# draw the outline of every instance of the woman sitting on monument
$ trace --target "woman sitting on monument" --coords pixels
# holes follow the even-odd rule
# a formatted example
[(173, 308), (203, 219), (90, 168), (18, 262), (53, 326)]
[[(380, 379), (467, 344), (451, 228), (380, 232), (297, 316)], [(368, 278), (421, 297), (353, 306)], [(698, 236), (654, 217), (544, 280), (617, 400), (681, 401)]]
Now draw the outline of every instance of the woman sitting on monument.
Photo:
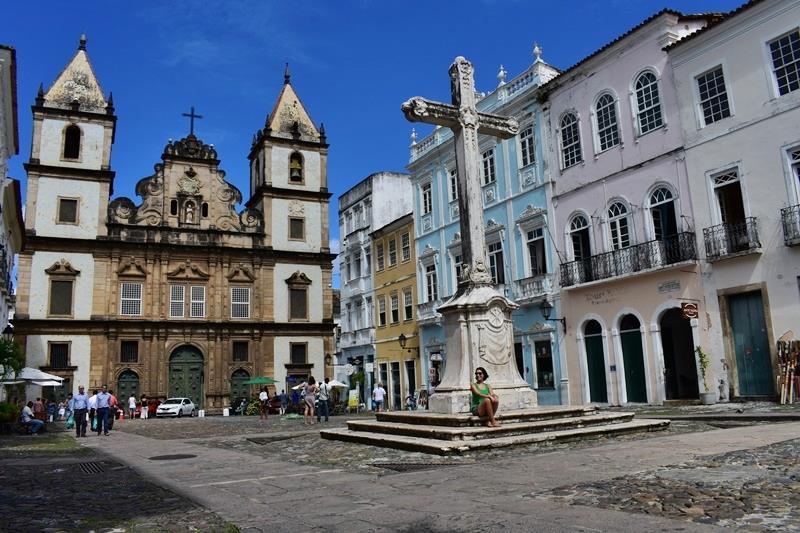
[(488, 418), (486, 425), (489, 427), (500, 427), (501, 424), (494, 418), (499, 406), (499, 398), (494, 392), (490, 385), (485, 382), (489, 377), (486, 371), (483, 367), (477, 367), (475, 371), (475, 381), (471, 386), (472, 399), (471, 404), (471, 411), (473, 415)]

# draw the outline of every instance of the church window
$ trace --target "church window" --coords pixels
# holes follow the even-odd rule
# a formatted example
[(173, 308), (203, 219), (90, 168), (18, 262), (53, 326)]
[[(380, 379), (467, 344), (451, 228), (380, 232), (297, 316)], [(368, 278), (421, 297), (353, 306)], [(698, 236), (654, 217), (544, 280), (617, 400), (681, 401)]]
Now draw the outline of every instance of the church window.
[(431, 183), (427, 182), (421, 186), (421, 192), (422, 214), (424, 215), (430, 213), (432, 210), (432, 194)]
[(182, 318), (184, 315), (184, 309), (185, 287), (182, 285), (170, 285), (170, 318)]
[(720, 65), (696, 78), (701, 110), (704, 124), (708, 125), (728, 117), (731, 115), (722, 65)]
[(178, 201), (173, 199), (170, 203), (170, 214), (175, 217), (178, 213)]
[(606, 93), (598, 98), (595, 109), (596, 113), (597, 131), (597, 138), (601, 152), (620, 144), (619, 132), (616, 109), (616, 102), (611, 94)]
[(290, 364), (297, 365), (302, 365), (307, 364), (307, 354), (308, 348), (307, 343), (290, 343)]
[(308, 320), (308, 307), (307, 298), (308, 292), (306, 287), (301, 287), (298, 286), (289, 288), (289, 294), (290, 320)]
[(301, 183), (304, 181), (303, 170), (303, 157), (299, 152), (295, 152), (291, 154), (289, 161), (289, 176), (290, 182), (295, 183)]
[(384, 269), (384, 247), (383, 243), (376, 243), (376, 259), (377, 263), (376, 270), (380, 271)]
[(203, 318), (205, 315), (205, 286), (190, 286), (190, 318)]
[(231, 318), (250, 318), (250, 287), (231, 287)]
[(520, 155), (521, 163), (523, 167), (535, 163), (535, 138), (533, 125), (529, 125), (522, 130), (519, 135)]
[(120, 315), (131, 316), (138, 316), (142, 314), (142, 283), (123, 282), (120, 287)]
[(201, 206), (201, 213), (203, 218), (208, 218), (209, 214), (209, 206), (207, 202), (203, 202)]
[(496, 174), (495, 161), (494, 148), (492, 148), (482, 153), (482, 169), (483, 185), (487, 185), (496, 181)]
[(64, 369), (70, 366), (70, 342), (50, 342), (48, 346), (49, 356), (49, 367), (57, 369)]
[(58, 202), (57, 223), (62, 224), (78, 224), (78, 199), (74, 198), (58, 198)]
[(232, 346), (232, 362), (247, 362), (249, 359), (249, 347), (247, 341), (233, 341)]
[(653, 72), (647, 70), (637, 78), (635, 84), (635, 93), (637, 112), (637, 120), (640, 136), (663, 126), (663, 121), (658, 84), (658, 80)]
[(397, 239), (393, 238), (388, 241), (388, 250), (389, 266), (395, 266), (397, 262), (396, 240)]
[(289, 217), (289, 240), (298, 240), (302, 241), (305, 240), (305, 219), (302, 217)]
[(393, 293), (390, 298), (391, 308), (391, 319), (392, 323), (399, 323), (399, 297), (397, 293)]
[(122, 340), (120, 347), (120, 362), (125, 363), (138, 363), (138, 341), (132, 340)]
[(413, 319), (413, 299), (411, 287), (403, 290), (404, 308), (404, 319), (407, 321)]
[(610, 206), (607, 213), (609, 224), (612, 249), (617, 250), (630, 246), (630, 233), (628, 215), (629, 217), (628, 208), (624, 203), (617, 201)]
[(386, 312), (386, 302), (384, 296), (378, 296), (378, 326), (385, 326), (387, 317)]
[(451, 168), (448, 173), (450, 193), (450, 200), (454, 201), (458, 199), (457, 168)]
[(72, 315), (73, 286), (73, 280), (52, 279), (50, 283), (50, 292), (49, 315), (54, 316), (68, 316)]
[(573, 113), (568, 113), (562, 117), (560, 124), (560, 134), (562, 157), (562, 168), (566, 169), (578, 163), (582, 162), (582, 156), (578, 117)]
[(401, 235), (401, 239), (402, 261), (404, 262), (410, 260), (410, 233), (405, 233)]
[(499, 240), (488, 245), (488, 255), (490, 271), (494, 284), (505, 284), (504, 275), (504, 266), (502, 244)]
[(64, 134), (63, 157), (65, 159), (79, 159), (80, 155), (81, 131), (80, 127), (74, 124), (72, 124), (65, 129)]
[(426, 285), (426, 296), (428, 302), (432, 302), (438, 299), (438, 279), (435, 264), (426, 265), (425, 273)]
[(794, 91), (800, 89), (800, 30), (796, 29), (774, 40), (769, 43), (769, 50), (772, 62), (774, 75), (779, 95), (784, 95)]

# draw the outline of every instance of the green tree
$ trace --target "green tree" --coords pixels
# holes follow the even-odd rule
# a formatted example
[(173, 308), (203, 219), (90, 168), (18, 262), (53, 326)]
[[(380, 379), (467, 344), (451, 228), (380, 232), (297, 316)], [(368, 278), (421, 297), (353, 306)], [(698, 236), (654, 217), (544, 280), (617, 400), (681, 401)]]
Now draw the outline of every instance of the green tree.
[(24, 365), (25, 361), (25, 357), (20, 346), (12, 340), (4, 339), (0, 339), (0, 379), (3, 379), (13, 371), (16, 374), (20, 372)]

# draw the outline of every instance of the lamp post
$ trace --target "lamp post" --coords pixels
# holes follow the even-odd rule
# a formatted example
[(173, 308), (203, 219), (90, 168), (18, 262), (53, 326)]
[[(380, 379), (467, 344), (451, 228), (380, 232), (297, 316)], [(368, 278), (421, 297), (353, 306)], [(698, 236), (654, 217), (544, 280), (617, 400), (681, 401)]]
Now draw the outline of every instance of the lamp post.
[(401, 348), (401, 349), (405, 349), (407, 342), (407, 337), (402, 333), (401, 333), (398, 338), (398, 343), (400, 344)]
[(565, 317), (557, 318), (550, 318), (553, 309), (553, 305), (545, 298), (540, 305), (540, 310), (542, 315), (545, 320), (550, 321), (557, 321), (561, 323), (566, 333), (566, 321)]

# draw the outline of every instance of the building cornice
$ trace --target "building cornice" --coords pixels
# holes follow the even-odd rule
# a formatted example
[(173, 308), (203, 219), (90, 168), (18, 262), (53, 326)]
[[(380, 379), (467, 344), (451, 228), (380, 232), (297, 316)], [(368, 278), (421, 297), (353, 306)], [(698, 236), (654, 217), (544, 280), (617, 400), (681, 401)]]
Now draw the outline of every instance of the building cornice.
[(300, 189), (294, 189), (271, 186), (273, 185), (262, 184), (253, 192), (250, 198), (246, 203), (246, 207), (251, 208), (265, 196), (270, 197), (277, 197), (283, 199), (308, 200), (323, 202), (327, 201), (331, 198), (332, 194), (327, 188), (322, 188), (318, 191), (312, 191)]

